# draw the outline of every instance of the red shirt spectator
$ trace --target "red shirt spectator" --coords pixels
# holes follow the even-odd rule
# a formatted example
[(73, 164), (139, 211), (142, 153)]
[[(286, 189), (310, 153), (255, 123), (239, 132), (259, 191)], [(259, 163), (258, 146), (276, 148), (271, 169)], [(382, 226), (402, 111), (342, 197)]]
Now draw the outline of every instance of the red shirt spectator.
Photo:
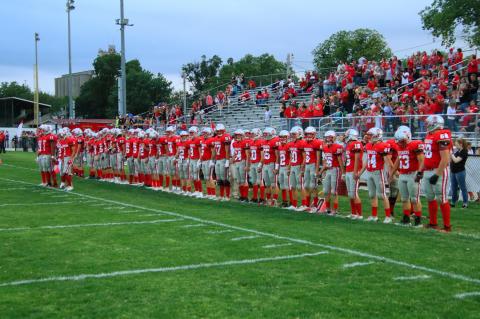
[(250, 89), (254, 89), (256, 88), (256, 84), (254, 80), (252, 78), (250, 81), (249, 79), (248, 85)]
[(467, 67), (467, 72), (470, 73), (478, 73), (478, 66), (480, 62), (479, 61), (476, 57), (476, 55), (473, 55), (470, 60)]
[(373, 79), (368, 80), (367, 85), (367, 86), (371, 91), (375, 91), (374, 90), (377, 86), (376, 80), (372, 78)]
[(284, 114), (285, 118), (296, 118), (297, 116), (297, 111), (295, 107), (291, 105), (290, 105), (285, 109)]

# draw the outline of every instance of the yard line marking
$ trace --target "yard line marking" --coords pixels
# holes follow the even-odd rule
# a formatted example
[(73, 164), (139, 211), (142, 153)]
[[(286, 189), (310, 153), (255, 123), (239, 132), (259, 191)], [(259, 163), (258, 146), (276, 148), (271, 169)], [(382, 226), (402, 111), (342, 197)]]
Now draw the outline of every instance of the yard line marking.
[(153, 216), (158, 216), (158, 214), (146, 214), (144, 215), (137, 215), (140, 216), (150, 217)]
[(456, 233), (456, 234), (461, 236), (463, 237), (467, 237), (475, 239), (480, 239), (480, 235), (465, 233)]
[(455, 298), (462, 299), (467, 298), (465, 297), (469, 297), (480, 296), (480, 291), (476, 291), (474, 292), (460, 293), (455, 295)]
[(431, 278), (432, 277), (428, 275), (420, 275), (416, 276), (402, 276), (393, 278), (393, 280), (398, 281), (418, 280), (427, 279)]
[(120, 276), (141, 274), (148, 273), (173, 272), (175, 271), (190, 270), (219, 267), (238, 265), (253, 264), (267, 262), (287, 260), (304, 258), (309, 257), (313, 257), (329, 253), (326, 251), (319, 251), (319, 252), (299, 254), (295, 255), (288, 255), (272, 257), (252, 259), (232, 260), (222, 262), (204, 263), (177, 266), (153, 268), (118, 271), (108, 273), (86, 274), (67, 276), (57, 276), (44, 278), (20, 280), (8, 282), (0, 283), (0, 287), (32, 284), (57, 281), (78, 281), (93, 278), (97, 279), (102, 278), (107, 278)]
[(253, 239), (261, 237), (260, 235), (254, 235), (250, 236), (245, 236), (233, 238), (232, 237), (231, 241), (238, 241), (242, 240)]
[[(70, 192), (70, 194), (74, 194), (80, 197), (107, 202), (132, 208), (155, 212), (186, 219), (198, 222), (250, 233), (273, 238), (312, 246), (352, 255), (363, 257), (408, 268), (436, 274), (445, 277), (477, 284), (480, 284), (480, 279), (452, 272), (445, 271), (414, 264), (391, 258), (372, 254), (352, 249), (332, 245), (316, 243), (308, 240), (284, 236), (266, 232), (232, 225), (178, 213), (161, 210), (117, 201), (85, 194), (74, 192)], [(29, 185), (37, 185), (32, 183), (23, 181), (17, 181), (17, 182)], [(12, 179), (0, 178), (0, 180), (13, 181)]]
[(347, 264), (345, 264), (344, 263), (343, 268), (351, 268), (356, 267), (369, 265), (374, 263), (376, 262), (370, 261), (368, 262), (355, 262)]
[(13, 206), (29, 206), (46, 205), (50, 205), (67, 204), (76, 203), (78, 202), (70, 201), (64, 201), (60, 202), (53, 202), (27, 203), (14, 203), (0, 204), (0, 207)]
[(277, 244), (265, 245), (261, 247), (267, 249), (282, 247), (287, 246), (293, 245), (292, 244), (292, 243), (286, 243), (282, 244)]
[(211, 234), (217, 234), (228, 233), (233, 232), (233, 230), (228, 229), (226, 230), (209, 231), (204, 232), (206, 233)]
[(0, 188), (0, 191), (6, 191), (21, 190), (25, 190), (30, 188), (24, 187), (12, 187), (10, 188)]
[(43, 226), (33, 227), (29, 227), (7, 228), (0, 228), (0, 232), (19, 231), (32, 230), (55, 229), (73, 228), (88, 227), (114, 226), (128, 225), (149, 224), (153, 224), (180, 221), (184, 219), (160, 219), (162, 220), (142, 221), (120, 222), (101, 223), (87, 224), (58, 225)]
[(180, 226), (183, 228), (187, 228), (198, 227), (209, 226), (205, 224), (189, 224), (187, 225)]

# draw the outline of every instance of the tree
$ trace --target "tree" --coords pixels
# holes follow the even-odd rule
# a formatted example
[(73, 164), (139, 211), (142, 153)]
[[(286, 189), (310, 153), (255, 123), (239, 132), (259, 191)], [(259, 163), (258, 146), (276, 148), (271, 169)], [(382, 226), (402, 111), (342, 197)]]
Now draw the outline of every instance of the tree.
[[(231, 58), (227, 60), (231, 62), (222, 66), (219, 72), (220, 83), (225, 83), (229, 81), (232, 75), (239, 75), (243, 73), (247, 78), (257, 76), (285, 73), (286, 67), (285, 63), (276, 60), (274, 56), (266, 53), (256, 57), (250, 54), (244, 56), (239, 61), (235, 62)], [(273, 82), (270, 76), (267, 76), (264, 80), (265, 84)], [(260, 83), (262, 79), (258, 79), (256, 82)]]
[(219, 84), (217, 75), (221, 65), (222, 65), (222, 59), (216, 55), (215, 55), (209, 59), (203, 54), (200, 62), (194, 62), (183, 65), (182, 68), (183, 73), (185, 73), (186, 78), (192, 85), (193, 91), (202, 91), (207, 88), (212, 87)]
[(342, 61), (346, 61), (357, 60), (361, 57), (365, 57), (369, 60), (380, 60), (383, 58), (388, 58), (392, 56), (392, 51), (388, 46), (383, 36), (378, 31), (369, 29), (357, 29), (353, 31), (340, 31), (332, 35), (326, 40), (318, 45), (312, 52), (316, 68), (320, 71), (325, 68), (332, 68)]
[[(82, 86), (80, 95), (76, 100), (77, 111), (78, 115), (88, 118), (110, 118), (115, 117), (118, 113), (118, 84), (117, 80), (120, 73), (120, 56), (115, 53), (98, 56), (93, 63), (95, 76)], [(147, 111), (152, 105), (162, 101), (169, 101), (172, 90), (172, 83), (159, 73), (155, 76), (150, 72), (143, 69), (139, 61), (137, 59), (126, 62), (127, 102), (127, 112), (137, 114)]]
[(431, 31), (432, 35), (442, 39), (442, 44), (448, 46), (453, 44), (457, 38), (455, 32), (459, 26), (462, 26), (464, 37), (471, 46), (480, 46), (480, 1), (476, 0), (434, 0), (431, 6), (428, 6), (419, 13), (422, 19), (423, 29)]

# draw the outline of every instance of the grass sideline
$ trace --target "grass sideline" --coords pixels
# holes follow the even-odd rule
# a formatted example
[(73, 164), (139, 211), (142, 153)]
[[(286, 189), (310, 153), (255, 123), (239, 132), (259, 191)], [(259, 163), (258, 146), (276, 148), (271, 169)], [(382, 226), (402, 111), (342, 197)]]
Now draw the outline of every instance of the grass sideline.
[[(126, 317), (197, 318), (403, 318), (478, 318), (480, 284), (456, 277), (447, 276), (367, 257), (375, 256), (479, 280), (480, 235), (479, 206), (474, 203), (468, 210), (452, 209), (453, 234), (445, 234), (432, 231), (332, 218), (232, 202), (220, 203), (88, 180), (75, 180), (75, 195), (30, 185), (40, 183), (32, 153), (17, 153), (1, 154), (4, 165), (0, 164), (0, 313), (2, 318)], [(21, 280), (109, 273), (131, 271), (112, 277), (96, 277), (62, 281), (36, 282), (15, 286), (1, 285)], [(169, 271), (131, 273), (137, 270), (169, 268)], [(348, 202), (342, 198), (340, 208), (348, 208)], [(352, 254), (347, 250), (369, 254), (365, 255)], [(83, 224), (79, 227), (56, 227)], [(364, 211), (370, 210), (368, 204), (364, 204)], [(156, 221), (177, 219), (169, 222)]]

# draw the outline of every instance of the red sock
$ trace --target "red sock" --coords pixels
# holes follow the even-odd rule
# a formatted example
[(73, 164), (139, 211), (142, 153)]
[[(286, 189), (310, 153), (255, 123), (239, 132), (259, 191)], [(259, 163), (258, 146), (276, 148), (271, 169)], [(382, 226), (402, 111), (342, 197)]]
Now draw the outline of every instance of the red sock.
[(165, 187), (167, 187), (167, 189), (170, 185), (170, 176), (166, 176), (165, 179)]
[(372, 207), (372, 216), (377, 217), (378, 213), (378, 207)]
[(330, 201), (326, 200), (325, 203), (326, 209), (329, 210), (330, 210), (331, 204), (330, 206)]
[(225, 187), (226, 195), (227, 198), (231, 198), (230, 197), (231, 186), (229, 185)]
[(361, 202), (359, 203), (355, 203), (356, 211), (356, 212), (360, 217), (362, 214), (362, 206)]
[(74, 178), (70, 175), (65, 176), (67, 177), (67, 182), (69, 186), (72, 186), (72, 178)]
[(56, 187), (58, 186), (57, 182), (56, 175), (57, 174), (53, 173), (51, 175), (53, 186)]
[(271, 198), (272, 193), (271, 195), (271, 193), (267, 193), (266, 196), (267, 200), (270, 200)]
[(252, 194), (253, 192), (252, 197), (252, 199), (258, 199), (258, 192), (259, 186), (257, 185), (253, 185), (253, 189)]
[(42, 184), (45, 184), (46, 182), (46, 177), (44, 172), (42, 170), (41, 175)]
[(95, 171), (92, 169), (90, 169), (89, 174), (90, 177), (94, 177), (95, 175)]
[(221, 185), (220, 188), (220, 197), (224, 197), (225, 193), (225, 186)]
[(438, 224), (437, 217), (438, 204), (436, 200), (428, 202), (429, 217), (429, 221), (430, 225), (434, 225), (436, 226)]
[(61, 175), (61, 182), (64, 183), (66, 182), (66, 177), (65, 179), (66, 176), (65, 175)]
[(390, 208), (385, 208), (384, 211), (385, 209), (385, 213), (386, 217), (391, 217), (391, 213)]
[(287, 201), (287, 194), (286, 190), (282, 189), (281, 191), (282, 195), (281, 194), (282, 198), (282, 201), (285, 202)]
[(418, 212), (414, 212), (414, 215), (420, 217), (422, 216), (422, 212), (420, 211), (416, 211)]
[(273, 199), (277, 201), (278, 199), (278, 194), (276, 191), (273, 195)]
[(294, 194), (293, 196), (293, 191), (291, 190), (289, 190), (289, 198), (291, 205), (292, 203), (292, 206), (295, 201)]
[(311, 201), (311, 197), (309, 194), (306, 198), (306, 206), (310, 206)]
[(338, 209), (338, 202), (334, 202), (333, 205), (333, 210), (336, 212)]
[(132, 184), (133, 182), (134, 175), (133, 177), (133, 175), (129, 175), (129, 184)]
[(210, 195), (216, 196), (216, 188), (214, 187), (210, 187)]
[(260, 199), (264, 200), (265, 198), (265, 188), (264, 186), (260, 186)]
[(51, 176), (50, 172), (45, 172), (45, 176), (47, 184), (51, 184)]
[(410, 209), (404, 209), (403, 211), (404, 215), (409, 216), (410, 218), (411, 213)]
[(318, 197), (314, 197), (313, 200), (313, 206), (315, 207), (319, 206), (318, 205), (319, 200)]
[(449, 228), (451, 227), (450, 222), (450, 206), (449, 202), (445, 202), (447, 203), (443, 203), (440, 205), (440, 209), (442, 214), (443, 221), (445, 228)]
[(354, 199), (350, 199), (351, 214), (354, 215), (355, 215), (356, 211), (355, 213), (355, 207), (356, 209)]

